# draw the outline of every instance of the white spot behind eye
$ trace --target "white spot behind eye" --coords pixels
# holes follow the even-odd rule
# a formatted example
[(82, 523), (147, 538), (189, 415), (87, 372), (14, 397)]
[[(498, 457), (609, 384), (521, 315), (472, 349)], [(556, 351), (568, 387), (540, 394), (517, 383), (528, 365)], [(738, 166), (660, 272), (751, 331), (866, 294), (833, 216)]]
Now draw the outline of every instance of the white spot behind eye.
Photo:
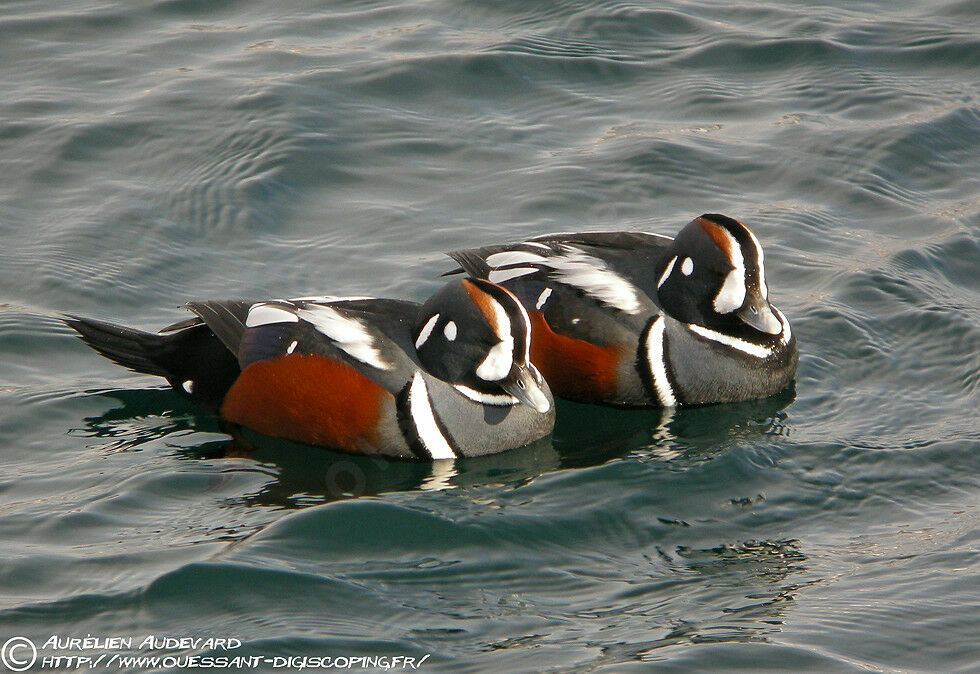
[(193, 394), (194, 384), (193, 380), (190, 379), (183, 382), (182, 385), (183, 390), (188, 394)]
[(457, 334), (457, 327), (454, 321), (448, 321), (444, 328), (444, 335), (448, 341), (455, 341)]
[(693, 271), (694, 267), (692, 259), (688, 257), (683, 260), (681, 267), (681, 271), (685, 276), (689, 276)]

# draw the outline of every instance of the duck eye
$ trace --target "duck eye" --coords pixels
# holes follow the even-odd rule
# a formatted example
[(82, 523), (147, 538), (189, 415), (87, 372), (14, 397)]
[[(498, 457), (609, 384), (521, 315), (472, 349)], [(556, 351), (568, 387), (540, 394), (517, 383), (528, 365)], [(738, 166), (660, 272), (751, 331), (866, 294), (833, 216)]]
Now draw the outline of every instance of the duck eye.
[(758, 314), (758, 311), (756, 307), (754, 306), (750, 306), (750, 309), (753, 314)]
[(521, 389), (525, 389), (526, 387), (524, 381), (520, 380), (517, 381), (517, 386)]

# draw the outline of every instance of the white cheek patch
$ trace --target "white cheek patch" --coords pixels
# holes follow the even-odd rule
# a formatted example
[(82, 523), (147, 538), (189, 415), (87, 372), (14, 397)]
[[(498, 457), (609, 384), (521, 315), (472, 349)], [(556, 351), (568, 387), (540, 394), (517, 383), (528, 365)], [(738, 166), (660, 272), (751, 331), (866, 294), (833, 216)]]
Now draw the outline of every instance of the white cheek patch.
[(681, 271), (685, 276), (689, 276), (693, 271), (694, 267), (692, 259), (688, 257), (683, 260), (681, 267)]
[(307, 321), (319, 332), (334, 342), (336, 346), (352, 357), (366, 364), (379, 369), (390, 369), (391, 365), (385, 360), (374, 344), (374, 338), (364, 325), (358, 321), (343, 315), (331, 307), (314, 305), (309, 308), (298, 310), (299, 317)]
[(415, 346), (416, 350), (420, 349), (422, 345), (426, 342), (434, 328), (441, 314), (437, 313), (428, 319), (422, 328), (415, 342)]
[(492, 324), (495, 335), (500, 341), (491, 348), (487, 355), (476, 370), (476, 375), (485, 381), (498, 381), (506, 377), (512, 367), (513, 359), (514, 342), (510, 319), (501, 305), (494, 299), (488, 296), (488, 302), (494, 314)]
[(719, 227), (718, 229), (728, 241), (729, 260), (733, 268), (726, 276), (721, 288), (713, 301), (713, 308), (719, 313), (723, 314), (732, 312), (741, 307), (745, 299), (746, 291), (745, 285), (746, 271), (740, 246), (734, 237), (724, 228)]
[(724, 314), (732, 312), (739, 308), (744, 302), (746, 291), (744, 280), (744, 271), (737, 269), (733, 269), (726, 275), (725, 280), (720, 290), (714, 299), (713, 304), (713, 309), (719, 313)]
[(182, 384), (182, 389), (189, 395), (193, 394), (194, 388), (194, 384), (193, 380), (185, 380)]
[(254, 305), (250, 308), (245, 321), (245, 327), (250, 328), (279, 323), (294, 323), (299, 321), (297, 314), (286, 308), (272, 304), (261, 303)]
[(448, 341), (454, 341), (457, 336), (457, 327), (454, 321), (448, 321), (444, 328), (444, 335)]
[(493, 346), (476, 370), (476, 375), (484, 381), (498, 381), (504, 379), (511, 370), (513, 358), (513, 337), (509, 338)]

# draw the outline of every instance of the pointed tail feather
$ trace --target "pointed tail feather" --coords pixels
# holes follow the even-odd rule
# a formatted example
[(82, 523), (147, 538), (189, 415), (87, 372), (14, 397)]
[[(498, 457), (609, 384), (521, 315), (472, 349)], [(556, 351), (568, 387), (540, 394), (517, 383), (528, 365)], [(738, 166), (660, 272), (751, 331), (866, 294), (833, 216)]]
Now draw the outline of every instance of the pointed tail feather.
[(83, 341), (102, 355), (118, 364), (138, 372), (169, 378), (173, 374), (154, 358), (166, 337), (109, 323), (75, 316), (68, 316), (63, 319), (65, 323), (75, 330)]
[(459, 273), (463, 271), (469, 275), (476, 278), (487, 278), (491, 270), (484, 257), (474, 250), (455, 250), (447, 253), (447, 255), (460, 265), (460, 269), (454, 270), (443, 274), (444, 276)]

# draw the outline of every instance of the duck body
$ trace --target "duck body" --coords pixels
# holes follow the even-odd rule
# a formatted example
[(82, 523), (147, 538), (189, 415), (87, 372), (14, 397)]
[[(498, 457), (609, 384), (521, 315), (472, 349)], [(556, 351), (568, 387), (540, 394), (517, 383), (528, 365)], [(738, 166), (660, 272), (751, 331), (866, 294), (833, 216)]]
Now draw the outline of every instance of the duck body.
[(623, 406), (677, 406), (740, 401), (768, 396), (782, 390), (793, 380), (799, 353), (788, 320), (769, 302), (761, 246), (746, 225), (725, 216), (707, 213), (688, 224), (676, 238), (643, 232), (604, 232), (546, 235), (515, 244), (489, 246), (449, 253), (467, 273), (499, 283), (512, 292), (527, 308), (532, 326), (531, 361), (538, 367), (555, 395), (578, 401)]
[[(262, 301), (235, 300), (192, 302), (186, 306), (196, 315), (155, 334), (79, 317), (65, 319), (87, 344), (115, 362), (140, 372), (163, 376), (178, 393), (230, 422), (265, 434), (350, 452), (427, 460), (488, 454), (526, 445), (550, 433), (555, 420), (551, 392), (535, 369), (523, 357), (530, 339), (524, 310), (511, 294), (486, 280), (464, 279), (448, 284), (424, 304), (388, 299), (350, 299), (308, 298)], [(496, 367), (479, 369), (488, 357)], [(437, 322), (441, 333), (433, 336)]]

